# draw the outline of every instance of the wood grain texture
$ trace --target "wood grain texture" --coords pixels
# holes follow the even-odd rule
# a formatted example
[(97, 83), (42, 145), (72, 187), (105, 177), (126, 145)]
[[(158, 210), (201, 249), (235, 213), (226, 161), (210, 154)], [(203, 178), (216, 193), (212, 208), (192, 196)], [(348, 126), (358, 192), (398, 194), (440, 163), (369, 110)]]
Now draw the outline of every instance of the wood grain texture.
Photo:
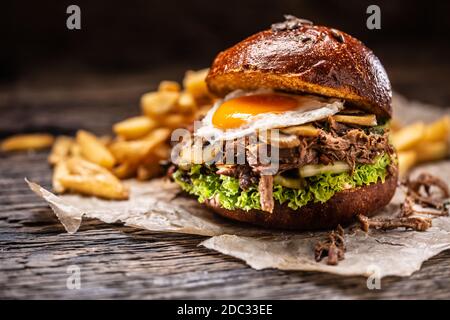
[[(367, 290), (366, 279), (361, 277), (346, 277), (310, 272), (290, 272), (275, 270), (254, 271), (241, 261), (197, 246), (204, 238), (197, 236), (150, 232), (119, 225), (109, 225), (94, 220), (84, 221), (78, 234), (70, 235), (65, 232), (47, 205), (28, 189), (23, 179), (25, 177), (49, 187), (51, 171), (46, 162), (47, 152), (0, 154), (0, 298), (54, 299), (95, 298), (138, 298), (159, 299), (182, 298), (223, 298), (324, 299), (404, 298), (408, 299), (425, 298), (450, 298), (450, 251), (446, 251), (426, 262), (421, 270), (409, 278), (383, 278), (381, 290)], [(93, 82), (86, 81), (86, 87), (54, 90), (26, 90), (19, 86), (0, 95), (0, 134), (4, 136), (12, 132), (50, 130), (54, 132), (72, 132), (81, 127), (100, 133), (106, 133), (112, 122), (137, 113), (137, 96), (151, 87), (154, 79), (150, 76), (128, 79), (112, 84), (108, 82), (94, 89), (90, 88)], [(81, 268), (81, 290), (70, 290), (66, 288), (67, 268), (72, 264)]]

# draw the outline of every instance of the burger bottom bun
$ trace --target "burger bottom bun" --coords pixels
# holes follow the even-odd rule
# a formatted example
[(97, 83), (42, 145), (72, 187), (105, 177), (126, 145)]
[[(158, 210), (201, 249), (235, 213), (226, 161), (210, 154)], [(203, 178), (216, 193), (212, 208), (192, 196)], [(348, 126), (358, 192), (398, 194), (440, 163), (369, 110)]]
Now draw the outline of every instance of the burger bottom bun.
[(394, 195), (397, 185), (397, 169), (394, 174), (390, 175), (386, 178), (384, 183), (378, 183), (356, 188), (346, 190), (336, 193), (331, 199), (324, 203), (310, 203), (296, 210), (291, 209), (285, 204), (280, 204), (276, 201), (273, 213), (253, 209), (249, 211), (245, 211), (240, 209), (234, 210), (223, 209), (214, 199), (207, 200), (205, 204), (210, 208), (223, 217), (268, 228), (282, 229), (301, 230), (331, 229), (340, 225), (345, 226), (353, 222), (357, 214), (362, 214), (368, 216), (373, 216), (380, 209), (387, 205)]

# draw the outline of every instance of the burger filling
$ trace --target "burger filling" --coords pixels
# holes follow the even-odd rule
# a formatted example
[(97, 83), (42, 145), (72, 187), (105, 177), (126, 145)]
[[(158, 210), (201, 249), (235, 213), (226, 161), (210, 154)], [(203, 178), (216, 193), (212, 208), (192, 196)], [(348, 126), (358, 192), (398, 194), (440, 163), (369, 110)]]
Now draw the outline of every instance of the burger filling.
[(343, 190), (385, 181), (391, 160), (388, 155), (384, 154), (376, 159), (375, 164), (357, 164), (353, 174), (347, 172), (339, 173), (328, 172), (301, 179), (297, 178), (285, 177), (283, 175), (277, 176), (270, 182), (271, 176), (262, 176), (266, 183), (255, 182), (257, 179), (247, 178), (255, 183), (246, 184), (245, 190), (241, 187), (242, 183), (239, 178), (216, 173), (218, 168), (199, 165), (192, 166), (188, 171), (179, 169), (173, 173), (173, 179), (187, 192), (198, 197), (199, 202), (214, 198), (219, 202), (221, 206), (229, 210), (242, 209), (247, 211), (253, 209), (270, 209), (272, 201), (277, 201), (281, 204), (286, 204), (289, 208), (298, 209), (310, 202), (326, 202), (336, 193)]
[[(209, 159), (181, 161), (172, 166), (171, 175), (174, 181), (180, 185), (183, 190), (197, 197), (200, 202), (213, 199), (224, 208), (230, 210), (241, 209), (246, 211), (254, 209), (272, 212), (277, 202), (292, 209), (298, 209), (310, 203), (325, 203), (336, 193), (347, 189), (360, 187), (384, 181), (389, 174), (393, 174), (396, 160), (394, 151), (388, 139), (388, 127), (386, 123), (378, 124), (374, 115), (367, 115), (353, 109), (343, 108), (336, 113), (325, 118), (300, 125), (280, 128), (278, 138), (267, 138), (256, 141), (248, 139), (237, 139), (215, 151), (214, 158), (221, 161), (213, 161)], [(277, 157), (276, 171), (270, 171), (272, 165), (259, 160), (260, 148), (276, 151)], [(201, 151), (213, 147), (211, 143), (202, 142)], [(180, 152), (185, 154), (191, 148), (183, 147)]]

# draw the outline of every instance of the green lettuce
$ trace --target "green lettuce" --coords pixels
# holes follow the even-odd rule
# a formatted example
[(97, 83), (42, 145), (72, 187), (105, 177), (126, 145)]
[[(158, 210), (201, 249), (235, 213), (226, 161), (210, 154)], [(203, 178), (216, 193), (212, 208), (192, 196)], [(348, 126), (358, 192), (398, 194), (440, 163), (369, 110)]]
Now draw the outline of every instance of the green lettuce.
[[(306, 187), (302, 189), (293, 189), (284, 187), (280, 185), (274, 185), (273, 195), (275, 200), (282, 204), (285, 203), (291, 208), (295, 210), (311, 202), (315, 203), (319, 202), (323, 203), (329, 200), (334, 194), (347, 188), (352, 188), (371, 184), (380, 181), (384, 182), (387, 174), (387, 168), (391, 162), (389, 155), (385, 154), (378, 157), (373, 164), (357, 164), (352, 176), (348, 172), (338, 174), (328, 173), (306, 178)], [(248, 190), (242, 190), (239, 186), (239, 180), (235, 178), (222, 175), (215, 174), (212, 168), (199, 165), (193, 165), (188, 172), (180, 169), (173, 174), (173, 178), (187, 193), (197, 196), (199, 202), (203, 202), (208, 199), (215, 198), (218, 200), (222, 207), (232, 210), (237, 209), (242, 209), (247, 211), (253, 209), (261, 209), (260, 204), (260, 196), (256, 185), (251, 186)]]

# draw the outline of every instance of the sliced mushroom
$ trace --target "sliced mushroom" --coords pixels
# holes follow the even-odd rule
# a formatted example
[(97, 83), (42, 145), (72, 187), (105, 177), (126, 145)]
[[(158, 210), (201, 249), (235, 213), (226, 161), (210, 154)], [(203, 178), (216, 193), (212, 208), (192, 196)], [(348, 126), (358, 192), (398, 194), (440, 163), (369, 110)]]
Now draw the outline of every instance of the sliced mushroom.
[(358, 116), (348, 115), (334, 115), (333, 118), (335, 121), (344, 123), (353, 124), (364, 126), (376, 126), (377, 124), (377, 120), (375, 115), (371, 114), (367, 115)]
[(259, 139), (263, 142), (271, 145), (278, 148), (291, 148), (299, 146), (301, 143), (298, 137), (294, 135), (289, 135), (281, 133), (279, 130), (269, 130), (265, 132), (261, 132), (259, 135)]
[(318, 136), (320, 132), (320, 129), (313, 127), (315, 126), (309, 125), (298, 125), (300, 126), (295, 126), (284, 128), (281, 129), (281, 132), (286, 134), (300, 136)]
[(202, 141), (196, 141), (193, 143), (187, 143), (181, 146), (178, 160), (178, 164), (188, 165), (193, 164), (199, 164), (215, 162), (218, 160), (217, 158), (222, 150), (221, 143), (211, 144), (204, 147)]

